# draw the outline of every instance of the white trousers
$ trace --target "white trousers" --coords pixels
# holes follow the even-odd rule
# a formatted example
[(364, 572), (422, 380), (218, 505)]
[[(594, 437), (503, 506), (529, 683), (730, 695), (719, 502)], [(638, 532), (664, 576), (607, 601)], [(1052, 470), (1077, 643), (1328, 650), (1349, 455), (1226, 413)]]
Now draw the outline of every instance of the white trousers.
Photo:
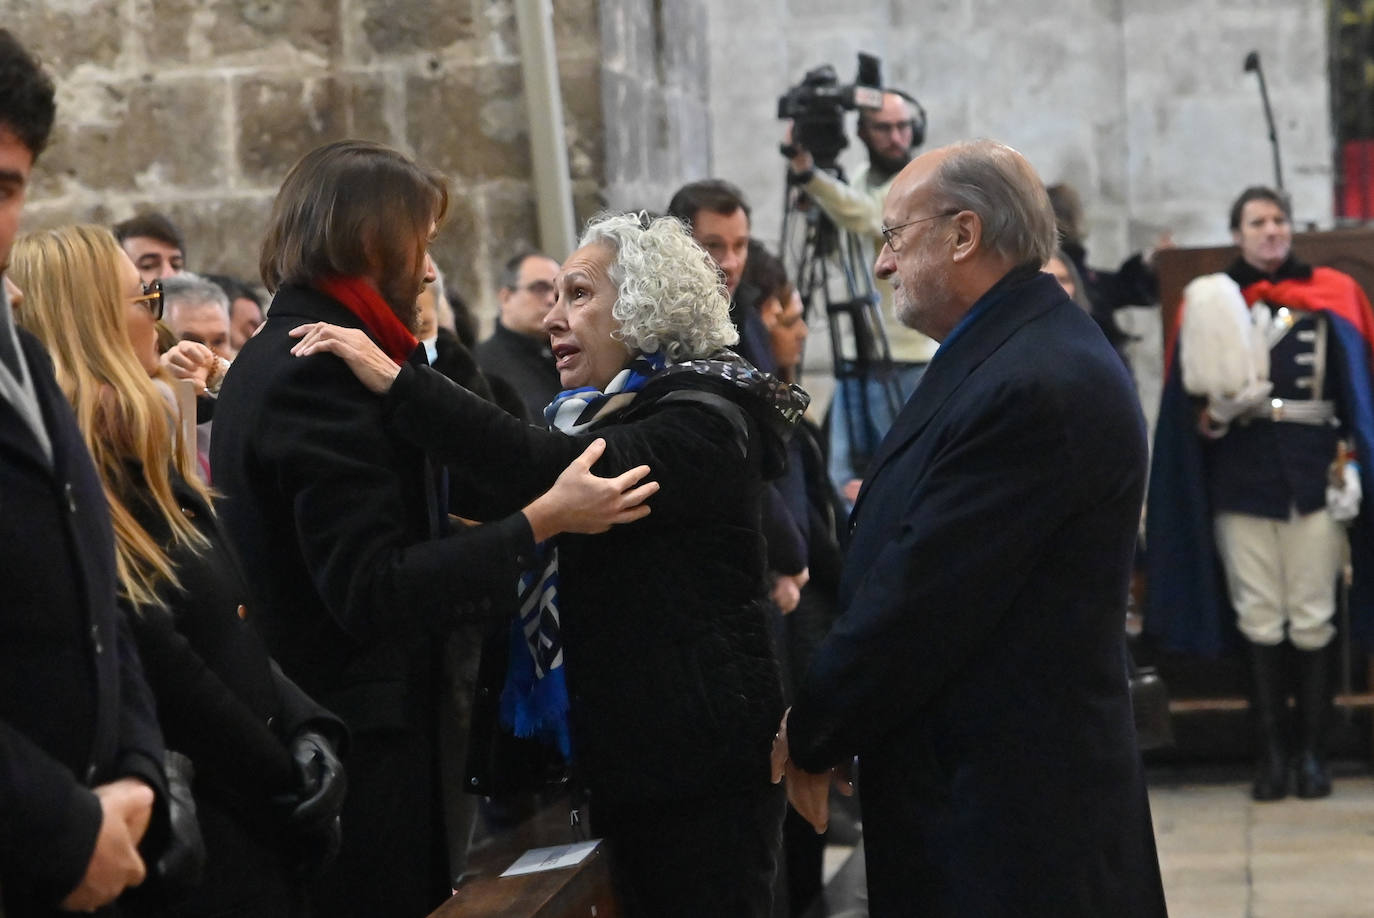
[(1315, 650), (1324, 647), (1335, 634), (1334, 618), (1336, 580), (1343, 561), (1346, 533), (1325, 508), (1304, 516), (1294, 513), (1287, 522), (1237, 513), (1218, 513), (1214, 522), (1215, 537), (1225, 572), (1232, 604), (1237, 611), (1240, 631), (1253, 643), (1273, 646), (1283, 641), (1285, 634), (1298, 650)]

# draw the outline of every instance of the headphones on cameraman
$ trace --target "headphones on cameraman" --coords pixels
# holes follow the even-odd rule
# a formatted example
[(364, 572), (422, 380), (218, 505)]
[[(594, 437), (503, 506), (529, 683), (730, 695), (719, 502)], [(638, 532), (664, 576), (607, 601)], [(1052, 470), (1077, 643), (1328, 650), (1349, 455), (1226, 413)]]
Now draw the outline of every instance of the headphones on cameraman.
[(905, 101), (911, 108), (912, 116), (910, 120), (912, 139), (910, 149), (914, 150), (923, 144), (927, 127), (927, 116), (925, 110), (915, 98), (904, 90), (892, 87), (884, 87), (883, 92), (897, 95)]

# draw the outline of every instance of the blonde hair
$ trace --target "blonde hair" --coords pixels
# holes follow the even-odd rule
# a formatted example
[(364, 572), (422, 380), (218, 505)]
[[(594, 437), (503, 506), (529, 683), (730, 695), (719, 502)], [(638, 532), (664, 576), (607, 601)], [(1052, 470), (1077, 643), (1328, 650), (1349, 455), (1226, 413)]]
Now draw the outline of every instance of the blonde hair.
[[(143, 491), (167, 522), (174, 544), (186, 544), (196, 551), (208, 545), (182, 513), (171, 488), (170, 465), (208, 500), (208, 493), (184, 458), (179, 425), (169, 419), (167, 406), (132, 348), (119, 270), (122, 253), (112, 234), (101, 226), (79, 225), (32, 233), (15, 241), (9, 271), (26, 296), (17, 314), (18, 322), (40, 339), (53, 358), (58, 383), (73, 408), (86, 445), (96, 464), (109, 505), (116, 538), (117, 571), (123, 595), (136, 607), (158, 604), (157, 592), (162, 583), (179, 584), (166, 550), (139, 524), (127, 504)], [(129, 459), (142, 463), (141, 479), (128, 465)]]

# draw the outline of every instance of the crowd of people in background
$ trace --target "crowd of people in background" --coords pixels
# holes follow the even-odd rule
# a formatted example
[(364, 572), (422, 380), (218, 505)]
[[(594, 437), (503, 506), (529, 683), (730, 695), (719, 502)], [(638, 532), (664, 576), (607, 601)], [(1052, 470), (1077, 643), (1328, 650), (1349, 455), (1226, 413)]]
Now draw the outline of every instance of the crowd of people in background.
[[(818, 914), (829, 789), (861, 756), (872, 914), (906, 914), (909, 900), (945, 912), (1163, 915), (1163, 900), (1127, 687), (1121, 616), (1137, 545), (1148, 453), (1113, 311), (1159, 300), (1154, 246), (1110, 273), (1087, 264), (1081, 203), (1070, 185), (1046, 187), (1019, 153), (985, 140), (918, 156), (927, 116), (913, 97), (892, 89), (857, 122), (870, 162), (844, 183), (788, 138), (793, 188), (872, 248), (890, 361), (882, 381), (843, 375), (823, 426), (800, 383), (809, 307), (781, 259), (756, 239), (746, 194), (721, 178), (691, 182), (647, 212), (597, 215), (565, 261), (522, 247), (500, 265), (495, 326), (485, 337), (428, 252), (450, 206), (445, 178), (395, 150), (365, 141), (338, 140), (306, 153), (283, 179), (259, 250), (260, 281), (193, 270), (214, 265), (163, 214), (17, 233), (25, 189), (56, 118), (53, 84), (12, 34), (0, 29), (0, 540), (9, 545), (0, 601), (0, 916), (26, 918), (74, 910), (139, 915), (427, 915), (460, 885), (474, 837), (562, 783), (610, 848), (617, 895), (629, 915), (727, 915)], [(1231, 217), (1241, 251), (1218, 309), (1252, 333), (1238, 380), (1216, 381), (1207, 295), (1189, 295), (1150, 501), (1158, 538), (1145, 544), (1163, 597), (1198, 589), (1211, 616), (1221, 570), (1249, 650), (1261, 739), (1255, 799), (1330, 794), (1324, 747), (1336, 574), (1350, 520), (1352, 556), (1368, 552), (1355, 463), (1330, 466), (1336, 450), (1374, 451), (1369, 358), (1374, 320), (1359, 288), (1292, 258), (1287, 199), (1252, 188)], [(1179, 625), (1174, 604), (1149, 623), (1163, 641), (1215, 653), (1227, 614)], [(1293, 643), (1299, 730), (1289, 742), (1284, 641)], [(1181, 569), (1170, 541), (1179, 530), (1208, 543)], [(1269, 577), (1279, 552), (1310, 576)]]

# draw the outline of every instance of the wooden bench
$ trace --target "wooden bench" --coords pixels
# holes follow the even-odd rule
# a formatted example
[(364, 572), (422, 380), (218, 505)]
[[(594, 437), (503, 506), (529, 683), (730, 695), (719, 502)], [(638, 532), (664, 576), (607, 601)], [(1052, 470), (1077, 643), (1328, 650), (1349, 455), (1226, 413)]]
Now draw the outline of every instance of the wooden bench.
[(567, 802), (559, 799), (516, 827), (498, 834), (470, 853), (468, 874), (453, 896), (431, 914), (430, 918), (580, 918), (619, 918), (622, 914), (612, 888), (608, 852), (600, 846), (575, 866), (503, 878), (501, 874), (528, 849), (570, 844), (578, 840), (569, 826)]

